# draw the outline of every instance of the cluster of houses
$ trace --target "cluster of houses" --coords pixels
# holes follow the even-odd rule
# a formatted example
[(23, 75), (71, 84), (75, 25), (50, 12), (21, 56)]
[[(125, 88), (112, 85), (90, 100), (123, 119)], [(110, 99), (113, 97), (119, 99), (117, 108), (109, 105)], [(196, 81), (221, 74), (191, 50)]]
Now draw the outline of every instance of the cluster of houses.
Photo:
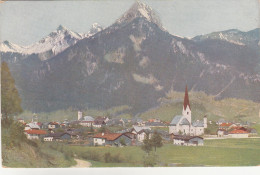
[(231, 122), (227, 122), (223, 119), (222, 119), (217, 122), (218, 126), (217, 135), (219, 137), (224, 137), (229, 138), (227, 137), (234, 138), (248, 138), (246, 137), (257, 135), (257, 131), (253, 128), (251, 128), (247, 125), (249, 124), (244, 124)]
[[(110, 119), (107, 117), (97, 116), (99, 117), (85, 116), (84, 117), (82, 112), (78, 111), (77, 121), (70, 121), (66, 120), (63, 122), (49, 122), (43, 123), (32, 120), (30, 123), (26, 123), (21, 119), (17, 120), (25, 125), (24, 131), (28, 139), (41, 139), (46, 142), (59, 141), (67, 141), (88, 140), (89, 145), (103, 145), (101, 146), (112, 145), (118, 146), (123, 145), (125, 146), (130, 145), (141, 145), (146, 137), (151, 138), (155, 130), (160, 134), (164, 141), (172, 142), (174, 145), (189, 146), (203, 146), (203, 137), (205, 130), (208, 126), (207, 116), (203, 116), (203, 120), (198, 120), (192, 121), (192, 116), (187, 87), (186, 85), (182, 114), (174, 117), (171, 122), (167, 123), (158, 119), (150, 119), (146, 121), (136, 117), (131, 119), (114, 118)], [(240, 124), (236, 123), (227, 122), (223, 120), (219, 120), (217, 123), (219, 127), (217, 131), (217, 136), (220, 137), (245, 138), (251, 135), (257, 135), (256, 130)], [(121, 126), (126, 129), (114, 132), (110, 132), (109, 130), (101, 130), (99, 129), (105, 126), (108, 128), (114, 126)], [(93, 128), (88, 133), (84, 132), (86, 127), (89, 128)], [(164, 130), (160, 130), (160, 127), (169, 128), (168, 132)], [(208, 124), (212, 124), (210, 120)]]

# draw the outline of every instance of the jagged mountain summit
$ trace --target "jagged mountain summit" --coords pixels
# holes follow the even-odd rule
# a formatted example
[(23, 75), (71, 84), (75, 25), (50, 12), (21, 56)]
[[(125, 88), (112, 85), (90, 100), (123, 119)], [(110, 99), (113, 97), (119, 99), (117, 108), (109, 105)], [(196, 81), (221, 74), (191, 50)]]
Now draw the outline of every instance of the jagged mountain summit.
[(88, 37), (92, 36), (101, 31), (104, 29), (100, 24), (96, 23), (92, 24), (92, 25), (88, 33), (83, 36)]
[(77, 41), (83, 38), (83, 36), (76, 32), (71, 31), (61, 25), (56, 29), (56, 30), (52, 32), (46, 37), (45, 37), (38, 42), (27, 47), (27, 50), (24, 52), (28, 54), (37, 53), (42, 53), (51, 50), (54, 55), (58, 54), (59, 53), (64, 50), (70, 46), (74, 45)]
[(130, 22), (134, 19), (139, 18), (144, 18), (148, 21), (158, 25), (161, 29), (162, 27), (162, 25), (159, 17), (153, 9), (149, 6), (141, 2), (138, 1), (134, 3), (131, 8), (122, 15), (116, 22), (116, 24), (126, 24)]
[(80, 40), (87, 37), (91, 36), (104, 29), (97, 23), (93, 23), (92, 27), (88, 33), (86, 34), (82, 34), (75, 32), (72, 31), (61, 25), (58, 26), (56, 30), (52, 32), (47, 36), (43, 38), (39, 41), (35, 43), (28, 46), (21, 46), (5, 41), (0, 45), (0, 52), (1, 52), (8, 53), (6, 52), (18, 53), (26, 55), (35, 54), (41, 54), (47, 52), (51, 52), (52, 55), (56, 55), (61, 52), (63, 51), (67, 48), (75, 44)]
[(1, 44), (0, 51), (3, 52), (15, 52), (28, 55), (32, 54), (36, 54), (43, 53), (47, 51), (51, 51), (55, 55), (59, 53), (67, 48), (72, 45), (73, 45), (79, 40), (83, 38), (83, 36), (78, 33), (69, 30), (61, 25), (56, 29), (56, 30), (50, 33), (50, 34), (39, 41), (31, 45), (27, 46), (19, 46), (6, 41)]

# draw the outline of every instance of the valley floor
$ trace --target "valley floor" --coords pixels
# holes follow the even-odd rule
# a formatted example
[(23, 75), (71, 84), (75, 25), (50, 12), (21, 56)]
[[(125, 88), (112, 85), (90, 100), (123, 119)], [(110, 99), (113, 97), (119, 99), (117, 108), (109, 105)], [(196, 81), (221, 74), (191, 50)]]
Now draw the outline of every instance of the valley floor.
[[(157, 150), (158, 160), (157, 166), (161, 167), (172, 166), (170, 167), (179, 166), (185, 166), (183, 167), (192, 166), (258, 166), (260, 163), (260, 139), (259, 138), (249, 139), (235, 139), (213, 140), (204, 140), (204, 146), (199, 147), (195, 147), (177, 146), (170, 144), (166, 144), (162, 147)], [(73, 146), (68, 146), (72, 151), (77, 153), (77, 155), (90, 152), (95, 153), (96, 161), (88, 159), (92, 164), (92, 167), (143, 167), (143, 158), (145, 154), (140, 147), (133, 146), (129, 147), (95, 147)], [(120, 158), (120, 162), (112, 162), (106, 163), (102, 158), (108, 151), (112, 156), (117, 154)]]
[[(12, 167), (47, 167), (51, 163), (52, 167), (69, 167), (74, 168), (97, 167), (143, 167), (145, 152), (138, 146), (114, 147), (105, 147), (99, 146), (95, 147), (70, 145), (61, 143), (45, 143), (43, 142), (40, 147), (42, 153), (45, 153), (45, 159), (52, 162), (43, 164), (44, 160), (37, 164), (32, 160), (32, 156), (21, 158), (22, 155), (15, 153), (11, 154), (10, 151), (5, 154), (7, 162), (3, 162), (3, 166)], [(204, 140), (204, 146), (176, 146), (169, 143), (164, 145), (160, 148), (158, 148), (156, 153), (158, 161), (156, 167), (184, 167), (191, 166), (195, 167), (202, 166), (215, 166), (219, 167), (226, 166), (256, 166), (260, 165), (260, 138), (247, 138), (245, 139), (226, 139)], [(52, 157), (46, 157), (47, 153), (54, 156)], [(27, 151), (29, 156), (31, 153)], [(55, 151), (56, 149), (62, 152)], [(43, 158), (37, 157), (41, 160)]]

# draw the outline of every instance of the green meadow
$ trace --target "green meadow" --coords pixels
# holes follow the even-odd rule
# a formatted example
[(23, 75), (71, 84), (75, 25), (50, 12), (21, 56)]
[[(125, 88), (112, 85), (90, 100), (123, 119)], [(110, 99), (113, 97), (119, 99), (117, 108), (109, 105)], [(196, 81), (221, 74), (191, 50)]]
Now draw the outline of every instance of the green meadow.
[[(92, 165), (91, 167), (144, 167), (144, 157), (146, 154), (139, 146), (117, 147), (104, 147), (100, 146), (96, 147), (70, 145), (63, 143), (51, 142), (47, 143), (43, 142), (39, 142), (34, 146), (28, 145), (24, 143), (18, 148), (13, 148), (16, 150), (11, 150), (4, 147), (2, 151), (4, 160), (2, 165), (9, 167), (69, 167), (76, 164), (73, 158), (89, 161)], [(244, 139), (232, 139), (204, 140), (204, 146), (198, 147), (176, 146), (172, 144), (168, 143), (157, 149), (156, 155), (158, 160), (156, 166), (159, 167), (207, 166), (256, 166), (260, 165), (260, 138), (246, 138)], [(106, 158), (109, 153), (109, 160)]]
[[(156, 166), (255, 166), (260, 165), (260, 139), (255, 139), (250, 138), (246, 139), (236, 139), (214, 140), (204, 140), (204, 146), (199, 147), (195, 147), (177, 146), (170, 144), (166, 144), (162, 147), (157, 150), (156, 154), (158, 157), (158, 161)], [(75, 146), (71, 146), (67, 145), (65, 147), (73, 152), (78, 158), (86, 160), (91, 162), (93, 167), (143, 167), (143, 158), (145, 155), (144, 151), (142, 151), (140, 147), (135, 146), (125, 147), (95, 147)], [(104, 159), (106, 153), (109, 153), (116, 158), (116, 159), (111, 162), (105, 162), (105, 157)]]

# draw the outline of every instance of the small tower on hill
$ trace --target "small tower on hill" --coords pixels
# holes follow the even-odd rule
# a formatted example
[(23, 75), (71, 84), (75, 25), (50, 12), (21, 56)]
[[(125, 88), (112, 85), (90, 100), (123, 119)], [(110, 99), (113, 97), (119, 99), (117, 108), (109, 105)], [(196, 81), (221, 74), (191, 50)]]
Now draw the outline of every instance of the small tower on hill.
[(80, 111), (78, 111), (78, 119), (79, 121), (82, 117), (82, 112)]

